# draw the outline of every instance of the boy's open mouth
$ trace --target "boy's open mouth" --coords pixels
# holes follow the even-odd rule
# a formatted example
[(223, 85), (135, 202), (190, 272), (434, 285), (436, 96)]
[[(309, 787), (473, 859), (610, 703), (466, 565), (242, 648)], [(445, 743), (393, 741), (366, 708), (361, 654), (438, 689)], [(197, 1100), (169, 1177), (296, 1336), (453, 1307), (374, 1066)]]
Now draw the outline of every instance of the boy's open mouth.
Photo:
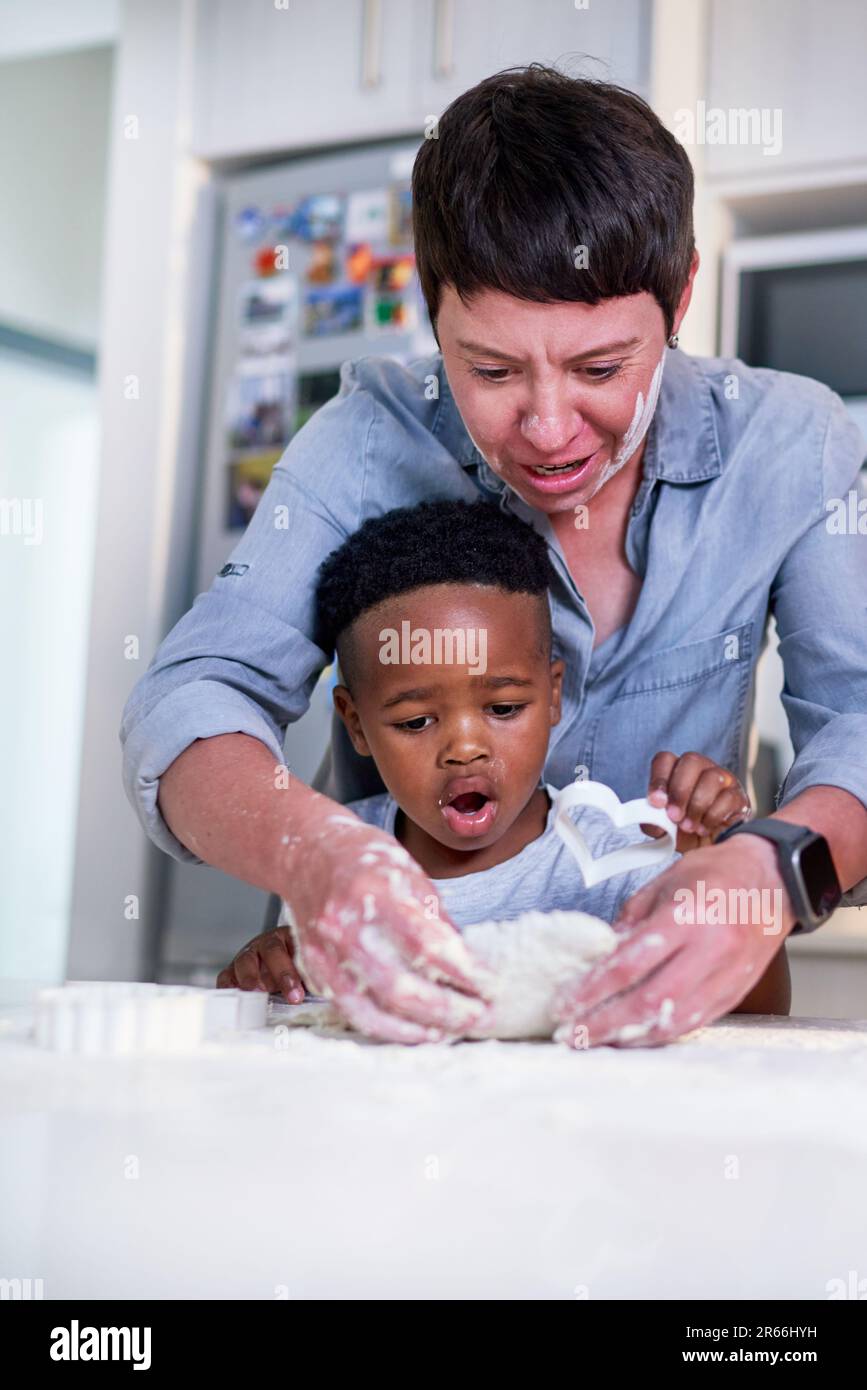
[(451, 831), (463, 837), (481, 836), (491, 828), (496, 816), (498, 805), (493, 784), (486, 778), (473, 777), (457, 779), (448, 786), (441, 804), (442, 815)]
[(454, 809), (461, 813), (472, 813), (480, 810), (485, 803), (489, 798), (478, 792), (469, 792), (460, 794), (449, 803)]

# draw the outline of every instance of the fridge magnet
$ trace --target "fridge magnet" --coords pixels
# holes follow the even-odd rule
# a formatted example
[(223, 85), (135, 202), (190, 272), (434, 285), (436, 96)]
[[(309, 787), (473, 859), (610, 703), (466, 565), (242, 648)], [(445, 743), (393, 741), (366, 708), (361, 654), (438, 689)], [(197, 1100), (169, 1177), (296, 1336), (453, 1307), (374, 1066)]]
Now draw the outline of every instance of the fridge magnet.
[(374, 257), (369, 242), (349, 247), (345, 262), (345, 276), (352, 284), (365, 284), (374, 264)]
[(340, 194), (315, 194), (302, 199), (293, 211), (289, 226), (290, 234), (306, 241), (339, 240), (343, 230), (344, 208), (345, 198)]
[(236, 373), (231, 380), (228, 394), (227, 427), (229, 441), (232, 447), (240, 449), (284, 446), (291, 434), (291, 420), (294, 415), (294, 377), (290, 372), (284, 371), (264, 374)]
[(330, 284), (337, 278), (338, 268), (337, 254), (334, 245), (327, 241), (319, 241), (313, 243), (306, 273), (306, 278), (308, 282), (316, 284)]
[(388, 239), (389, 232), (390, 210), (389, 189), (384, 188), (375, 190), (355, 192), (348, 194), (344, 235), (346, 242), (351, 244), (369, 241), (383, 241)]
[(304, 334), (309, 337), (320, 337), (354, 331), (362, 327), (363, 303), (362, 288), (354, 286), (329, 286), (306, 292), (304, 304)]
[(230, 462), (228, 470), (227, 504), (225, 526), (227, 530), (243, 528), (247, 526), (266, 488), (274, 467), (282, 455), (282, 450), (271, 450)]
[(282, 204), (277, 204), (271, 210), (268, 221), (271, 235), (278, 242), (294, 235), (293, 226), (294, 209), (288, 205)]
[(252, 371), (275, 370), (272, 359), (285, 359), (296, 347), (294, 326), (287, 322), (276, 323), (242, 328), (239, 337), (239, 357), (238, 370), (246, 372)]
[(410, 255), (377, 258), (373, 263), (372, 283), (375, 290), (396, 291), (405, 289), (412, 283), (414, 271), (414, 257)]
[(265, 218), (260, 209), (255, 206), (248, 206), (236, 214), (235, 225), (239, 239), (244, 242), (251, 242), (259, 240), (264, 233), (266, 223)]
[(340, 369), (329, 369), (321, 371), (304, 373), (298, 378), (298, 403), (293, 432), (297, 432), (318, 409), (337, 394), (340, 384)]
[(284, 273), (273, 278), (246, 282), (240, 290), (240, 320), (242, 326), (273, 324), (284, 320), (291, 321), (292, 311), (297, 305), (297, 278)]
[(414, 291), (414, 263), (412, 257), (397, 257), (376, 262), (369, 281), (370, 289), (367, 304), (368, 325), (371, 331), (409, 331), (415, 327), (417, 320), (417, 309)]
[(409, 185), (403, 186), (392, 186), (391, 191), (390, 214), (390, 240), (393, 245), (412, 244), (412, 210), (411, 189)]
[(289, 268), (289, 251), (286, 245), (269, 244), (258, 249), (253, 255), (251, 265), (252, 273), (263, 278), (269, 277), (285, 273)]

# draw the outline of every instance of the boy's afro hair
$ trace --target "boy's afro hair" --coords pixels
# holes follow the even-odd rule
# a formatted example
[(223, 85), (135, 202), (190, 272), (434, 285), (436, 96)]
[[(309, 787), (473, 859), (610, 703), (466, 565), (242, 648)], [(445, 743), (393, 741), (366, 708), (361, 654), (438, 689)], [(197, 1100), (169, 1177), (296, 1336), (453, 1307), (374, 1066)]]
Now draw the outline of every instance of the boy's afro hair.
[(426, 585), (461, 583), (489, 585), (508, 592), (544, 595), (554, 577), (544, 539), (530, 526), (491, 503), (439, 500), (391, 510), (379, 517), (369, 519), (322, 563), (318, 574), (317, 609), (320, 643), (325, 651), (333, 652), (340, 634), (362, 614), (384, 600)]

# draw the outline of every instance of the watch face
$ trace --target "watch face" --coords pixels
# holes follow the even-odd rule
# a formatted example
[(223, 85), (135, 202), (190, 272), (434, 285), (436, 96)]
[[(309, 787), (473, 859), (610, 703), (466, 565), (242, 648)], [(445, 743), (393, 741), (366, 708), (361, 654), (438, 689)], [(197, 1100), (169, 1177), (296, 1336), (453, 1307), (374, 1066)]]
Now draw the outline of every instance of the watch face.
[(802, 878), (813, 913), (820, 918), (826, 917), (838, 904), (841, 897), (839, 883), (827, 843), (823, 838), (819, 837), (804, 846), (799, 852), (799, 866)]

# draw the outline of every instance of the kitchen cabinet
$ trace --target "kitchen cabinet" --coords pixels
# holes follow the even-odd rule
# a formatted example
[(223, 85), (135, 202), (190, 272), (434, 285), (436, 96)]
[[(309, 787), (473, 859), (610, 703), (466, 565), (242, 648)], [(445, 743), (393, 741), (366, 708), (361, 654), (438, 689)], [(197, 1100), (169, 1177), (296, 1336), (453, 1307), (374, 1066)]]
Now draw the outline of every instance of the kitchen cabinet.
[(414, 119), (405, 67), (412, 29), (412, 6), (401, 0), (287, 0), (287, 8), (278, 8), (274, 0), (200, 0), (197, 7), (196, 90), (192, 141), (194, 153), (209, 159), (364, 140), (412, 129)]
[(706, 108), (709, 120), (713, 109), (729, 112), (754, 109), (779, 116), (781, 139), (779, 152), (764, 154), (764, 142), (706, 144), (706, 172), (714, 179), (746, 177), (771, 183), (780, 175), (811, 168), (827, 169), (867, 160), (867, 89), (863, 72), (867, 41), (867, 9), (862, 0), (833, 0), (827, 5), (815, 5), (812, 0), (764, 0), (760, 6), (753, 0), (711, 0)]
[(191, 141), (194, 154), (211, 160), (425, 132), (425, 117), (438, 114), (462, 91), (501, 68), (535, 61), (562, 62), (569, 71), (607, 78), (642, 91), (647, 81), (652, 0), (609, 0), (582, 8), (565, 0), (328, 0), (247, 0), (199, 0), (196, 7), (195, 94)]
[(567, 0), (445, 0), (415, 0), (411, 67), (415, 102), (425, 113), (438, 114), (457, 96), (486, 76), (508, 67), (540, 61), (561, 65), (570, 73), (601, 78), (642, 91), (647, 84), (652, 4), (647, 0), (611, 0), (582, 9)]

